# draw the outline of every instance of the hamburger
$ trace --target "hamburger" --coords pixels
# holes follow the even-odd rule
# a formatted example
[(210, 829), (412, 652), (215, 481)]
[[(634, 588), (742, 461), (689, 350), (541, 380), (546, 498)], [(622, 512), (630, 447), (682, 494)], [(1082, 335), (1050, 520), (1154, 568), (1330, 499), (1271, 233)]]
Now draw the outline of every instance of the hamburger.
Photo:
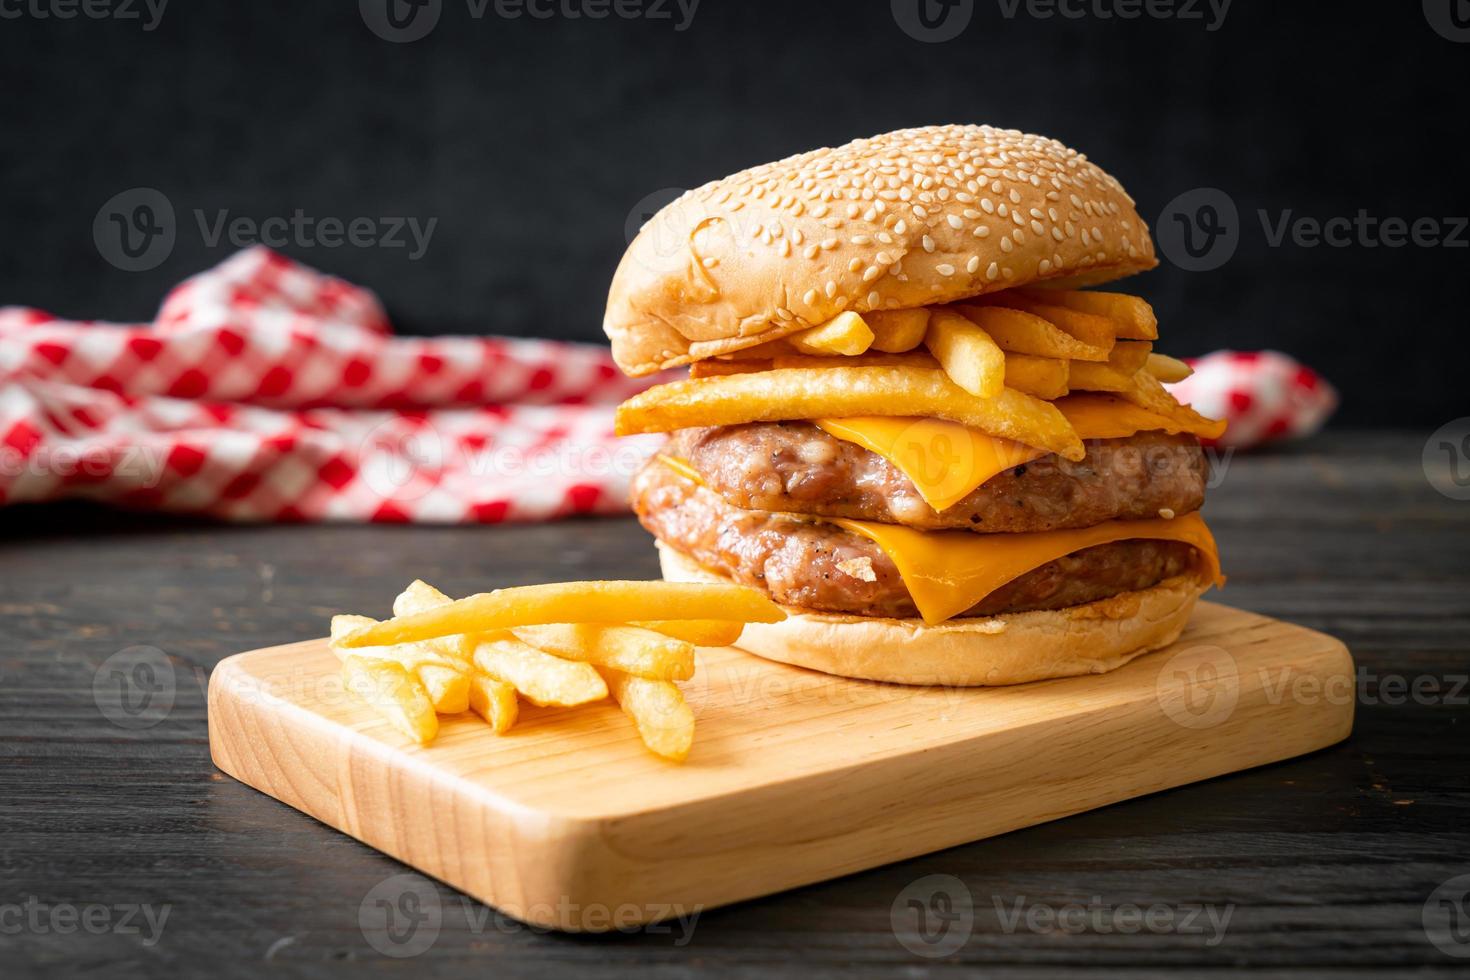
[(1110, 670), (1177, 639), (1201, 593), (1222, 580), (1215, 543), (1199, 515), (1208, 474), (1200, 443), (1224, 430), (1172, 397), (1163, 384), (1186, 377), (1189, 367), (1153, 349), (1159, 330), (1152, 307), (1130, 292), (1095, 288), (1157, 265), (1148, 229), (1120, 184), (1084, 156), (1051, 139), (983, 126), (940, 126), (899, 131), (758, 166), (688, 192), (653, 216), (630, 245), (613, 278), (604, 325), (618, 366), (634, 377), (687, 366), (690, 377), (653, 386), (618, 407), (619, 433), (667, 432), (668, 443), (632, 480), (632, 507), (656, 542), (665, 579), (731, 581), (761, 588), (789, 612), (783, 623), (749, 625), (737, 645), (764, 657), (844, 676), (910, 684), (998, 685)]

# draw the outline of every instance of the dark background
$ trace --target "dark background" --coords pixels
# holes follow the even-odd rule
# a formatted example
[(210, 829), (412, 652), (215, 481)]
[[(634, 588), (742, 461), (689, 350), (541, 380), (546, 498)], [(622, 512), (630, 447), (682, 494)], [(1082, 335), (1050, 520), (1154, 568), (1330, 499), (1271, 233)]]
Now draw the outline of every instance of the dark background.
[[(979, 121), (1045, 133), (1080, 148), (1128, 186), (1151, 224), (1174, 196), (1202, 185), (1224, 189), (1240, 208), (1240, 250), (1219, 270), (1197, 274), (1166, 266), (1131, 284), (1159, 307), (1167, 351), (1190, 356), (1223, 346), (1282, 349), (1321, 369), (1345, 394), (1337, 424), (1435, 426), (1464, 413), (1465, 319), (1470, 290), (1465, 248), (1269, 247), (1256, 209), (1322, 219), (1357, 215), (1441, 219), (1469, 213), (1462, 151), (1469, 47), (1436, 34), (1418, 2), (1363, 4), (1237, 0), (1214, 32), (1202, 20), (1034, 18), (1025, 7), (1008, 19), (999, 0), (976, 0), (970, 25), (949, 43), (921, 43), (900, 30), (887, 0), (847, 3), (702, 1), (686, 31), (673, 19), (473, 17), (465, 0), (445, 0), (438, 24), (424, 40), (393, 44), (372, 34), (352, 0), (286, 4), (172, 1), (152, 32), (138, 20), (41, 17), (9, 0), (0, 23), (1, 300), (79, 318), (148, 319), (171, 284), (228, 256), (232, 245), (206, 246), (194, 222), (194, 208), (260, 219), (301, 209), (311, 216), (438, 218), (426, 255), (414, 262), (403, 248), (290, 246), (284, 252), (379, 291), (402, 332), (489, 332), (597, 339), (607, 281), (625, 244), (624, 227), (640, 198), (813, 147), (914, 124)], [(104, 260), (92, 238), (93, 217), (114, 193), (140, 186), (160, 189), (179, 213), (177, 246), (156, 269), (125, 273)]]

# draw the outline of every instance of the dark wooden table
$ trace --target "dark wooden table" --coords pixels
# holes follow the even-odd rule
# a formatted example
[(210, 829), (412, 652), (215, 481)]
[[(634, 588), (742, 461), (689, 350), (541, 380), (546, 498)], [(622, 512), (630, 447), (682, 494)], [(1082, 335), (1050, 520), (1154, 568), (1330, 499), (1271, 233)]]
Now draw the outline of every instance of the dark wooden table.
[[(1232, 579), (1221, 600), (1333, 633), (1347, 640), (1359, 660), (1358, 723), (1350, 741), (1315, 754), (700, 916), (693, 930), (583, 938), (533, 932), (440, 885), (441, 926), (429, 949), (407, 960), (380, 955), (358, 926), (366, 893), (402, 865), (216, 772), (207, 753), (204, 687), (212, 665), (233, 652), (321, 635), (332, 612), (381, 612), (392, 593), (416, 575), (459, 593), (555, 579), (657, 576), (651, 543), (630, 519), (505, 528), (365, 527), (242, 527), (121, 514), (79, 505), (0, 509), (0, 976), (249, 974), (275, 967), (305, 974), (598, 975), (926, 974), (980, 968), (988, 975), (1050, 975), (1083, 967), (1176, 975), (1254, 967), (1295, 974), (1413, 968), (1429, 974), (1467, 972), (1470, 953), (1469, 878), (1438, 888), (1470, 867), (1470, 506), (1432, 490), (1420, 462), (1425, 434), (1330, 435), (1291, 450), (1228, 460), (1207, 506)], [(109, 656), (139, 644), (164, 651), (177, 682), (173, 709), (154, 727), (128, 730), (108, 721), (93, 694), (94, 677)], [(894, 934), (890, 910), (914, 881), (943, 874), (959, 909), (967, 891), (974, 911), (964, 943), (962, 918), (936, 947)], [(1424, 917), (1461, 931), (1427, 936)]]

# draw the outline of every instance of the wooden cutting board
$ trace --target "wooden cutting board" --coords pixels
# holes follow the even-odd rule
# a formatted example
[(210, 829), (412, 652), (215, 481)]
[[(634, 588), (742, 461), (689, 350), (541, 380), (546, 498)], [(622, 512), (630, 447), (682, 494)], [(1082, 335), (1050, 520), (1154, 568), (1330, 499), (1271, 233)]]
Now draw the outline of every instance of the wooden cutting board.
[(437, 741), (424, 748), (412, 743), (342, 690), (337, 662), (321, 639), (244, 653), (219, 663), (208, 686), (212, 759), (222, 771), (523, 921), (562, 929), (598, 931), (752, 898), (1085, 811), (1099, 806), (1323, 748), (1348, 736), (1354, 714), (1353, 662), (1343, 643), (1313, 630), (1205, 602), (1177, 644), (1108, 674), (989, 689), (923, 689), (845, 680), (760, 659), (729, 648), (701, 650), (698, 673), (683, 687), (697, 717), (696, 743), (685, 765), (665, 762), (644, 750), (629, 721), (611, 702), (568, 709), (524, 707), (514, 730), (496, 737), (476, 715), (445, 717)]

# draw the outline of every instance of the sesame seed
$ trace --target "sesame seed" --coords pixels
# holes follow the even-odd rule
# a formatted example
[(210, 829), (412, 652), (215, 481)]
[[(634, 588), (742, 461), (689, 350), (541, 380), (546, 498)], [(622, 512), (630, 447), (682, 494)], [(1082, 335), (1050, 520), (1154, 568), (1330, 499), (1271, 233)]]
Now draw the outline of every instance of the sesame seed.
[(954, 266), (947, 263), (941, 263), (935, 267), (937, 272), (946, 277), (953, 275), (955, 271)]
[(997, 279), (999, 275), (999, 268), (997, 263), (992, 261), (987, 268), (986, 273), (986, 279), (989, 281), (993, 281)]
[(809, 307), (814, 306), (818, 300), (818, 295), (816, 289), (808, 289), (803, 296), (803, 303)]
[(921, 242), (923, 248), (926, 253), (932, 253), (935, 249), (935, 244), (932, 238), (927, 235), (923, 235)]
[(978, 256), (972, 256), (968, 261), (966, 267), (966, 271), (971, 274), (973, 274), (979, 269), (980, 259)]

